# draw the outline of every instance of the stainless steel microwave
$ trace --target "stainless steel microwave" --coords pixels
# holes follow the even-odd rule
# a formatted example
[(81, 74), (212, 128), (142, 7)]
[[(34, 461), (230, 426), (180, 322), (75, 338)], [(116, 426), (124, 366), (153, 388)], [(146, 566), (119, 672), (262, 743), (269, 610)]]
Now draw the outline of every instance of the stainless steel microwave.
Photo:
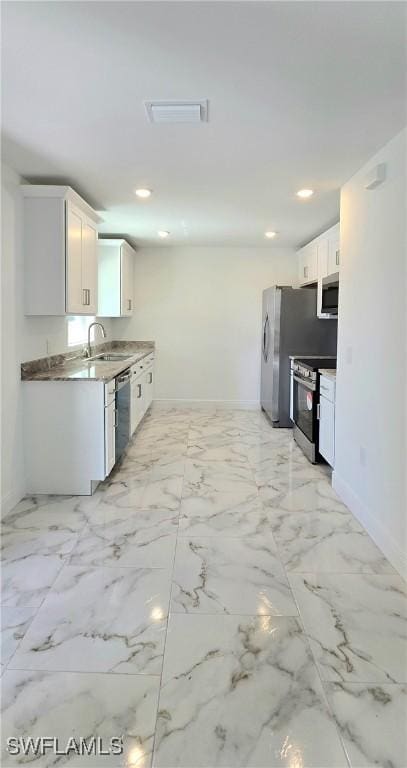
[(338, 315), (339, 282), (339, 274), (338, 272), (323, 278), (322, 283), (322, 291), (321, 312), (326, 315), (330, 315), (334, 317)]

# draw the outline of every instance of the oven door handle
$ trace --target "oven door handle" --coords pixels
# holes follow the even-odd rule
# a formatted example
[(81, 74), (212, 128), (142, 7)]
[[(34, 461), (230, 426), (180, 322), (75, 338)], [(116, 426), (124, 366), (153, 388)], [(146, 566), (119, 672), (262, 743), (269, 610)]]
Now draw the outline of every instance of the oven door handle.
[(316, 391), (316, 384), (310, 383), (309, 383), (303, 379), (295, 375), (293, 375), (293, 379), (299, 384), (303, 386), (307, 389), (311, 391)]

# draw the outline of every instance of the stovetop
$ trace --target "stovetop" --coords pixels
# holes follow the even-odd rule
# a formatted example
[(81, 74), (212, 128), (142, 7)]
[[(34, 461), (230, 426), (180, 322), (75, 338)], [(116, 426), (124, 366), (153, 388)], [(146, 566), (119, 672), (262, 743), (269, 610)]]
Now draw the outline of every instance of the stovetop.
[(294, 363), (315, 372), (320, 368), (331, 369), (335, 369), (337, 362), (337, 358), (332, 356), (333, 357), (319, 357), (321, 358), (313, 357), (303, 357), (295, 358)]

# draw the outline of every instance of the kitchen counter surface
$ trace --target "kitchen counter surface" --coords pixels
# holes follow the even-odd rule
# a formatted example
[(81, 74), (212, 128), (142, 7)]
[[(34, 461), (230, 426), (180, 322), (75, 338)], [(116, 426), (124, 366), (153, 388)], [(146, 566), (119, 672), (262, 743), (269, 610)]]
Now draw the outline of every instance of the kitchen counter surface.
[(331, 378), (336, 379), (336, 369), (326, 369), (320, 368), (319, 371), (320, 375), (323, 375)]
[(21, 377), (23, 381), (99, 381), (108, 382), (125, 370), (153, 352), (155, 348), (154, 342), (120, 341), (113, 341), (95, 346), (92, 351), (92, 355), (115, 353), (128, 353), (129, 357), (123, 360), (109, 361), (88, 360), (79, 355), (74, 356), (70, 353), (48, 357), (26, 362), (21, 365)]
[(331, 355), (322, 355), (316, 354), (318, 355), (308, 354), (303, 353), (301, 354), (297, 354), (288, 356), (290, 360), (297, 359), (330, 359), (330, 360), (334, 357)]

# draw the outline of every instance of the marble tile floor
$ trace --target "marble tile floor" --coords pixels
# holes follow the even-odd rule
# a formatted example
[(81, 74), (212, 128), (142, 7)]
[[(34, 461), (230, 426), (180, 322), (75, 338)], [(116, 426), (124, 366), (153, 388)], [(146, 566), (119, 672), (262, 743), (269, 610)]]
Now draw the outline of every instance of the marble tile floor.
[[(407, 620), (405, 584), (332, 489), (327, 467), (310, 465), (286, 430), (273, 430), (259, 411), (154, 408), (144, 421), (121, 463), (91, 497), (28, 497), (2, 519), (2, 744), (1, 765), (7, 768), (30, 763), (41, 768), (62, 765), (116, 768), (238, 768), (365, 768), (407, 768)], [(4, 740), (10, 736), (56, 736), (64, 746), (69, 737), (123, 737), (123, 755), (9, 755)]]

